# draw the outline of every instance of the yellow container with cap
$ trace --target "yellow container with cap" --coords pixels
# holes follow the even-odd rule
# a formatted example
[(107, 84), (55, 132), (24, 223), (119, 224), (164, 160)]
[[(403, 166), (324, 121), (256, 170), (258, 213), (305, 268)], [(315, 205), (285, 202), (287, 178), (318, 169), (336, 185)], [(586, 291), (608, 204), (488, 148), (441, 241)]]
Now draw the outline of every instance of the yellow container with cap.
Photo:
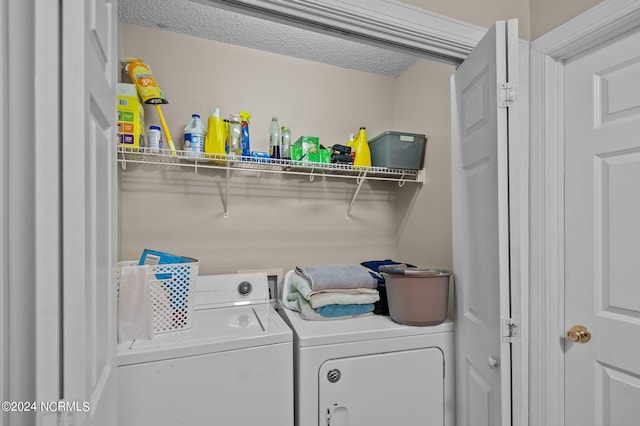
[(227, 138), (224, 121), (221, 117), (219, 108), (215, 108), (211, 110), (207, 123), (207, 132), (204, 144), (204, 154), (205, 158), (219, 158), (219, 156), (226, 155), (226, 138)]
[(354, 142), (352, 146), (355, 147), (355, 157), (353, 167), (371, 167), (371, 155), (369, 147), (367, 140), (366, 131), (366, 127), (360, 127), (359, 133)]

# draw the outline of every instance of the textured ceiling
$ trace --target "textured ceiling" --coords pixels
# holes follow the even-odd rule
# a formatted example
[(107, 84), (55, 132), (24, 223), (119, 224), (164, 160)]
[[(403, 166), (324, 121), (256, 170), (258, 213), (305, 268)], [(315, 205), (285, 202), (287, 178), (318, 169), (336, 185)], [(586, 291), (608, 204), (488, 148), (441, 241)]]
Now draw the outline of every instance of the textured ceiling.
[(395, 77), (401, 74), (417, 61), (416, 57), (290, 26), (226, 10), (189, 0), (119, 0), (119, 14), (122, 21), (133, 24), (187, 34), (193, 36), (299, 58), (387, 76)]

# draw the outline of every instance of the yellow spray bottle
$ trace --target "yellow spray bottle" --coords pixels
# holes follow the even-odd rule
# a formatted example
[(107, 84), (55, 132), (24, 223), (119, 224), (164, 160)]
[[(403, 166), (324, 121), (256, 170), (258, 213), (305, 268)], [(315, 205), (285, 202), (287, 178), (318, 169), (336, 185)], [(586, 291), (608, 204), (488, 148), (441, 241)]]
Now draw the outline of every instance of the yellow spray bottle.
[(351, 134), (349, 139), (346, 143), (346, 146), (351, 147), (352, 147), (355, 152), (356, 140), (356, 136), (353, 134)]
[(366, 128), (361, 126), (359, 133), (354, 142), (355, 150), (356, 152), (353, 167), (371, 167), (371, 156), (366, 134)]
[(226, 136), (225, 125), (221, 117), (219, 108), (212, 109), (208, 118), (207, 133), (205, 138), (204, 147), (205, 158), (215, 158), (226, 154)]

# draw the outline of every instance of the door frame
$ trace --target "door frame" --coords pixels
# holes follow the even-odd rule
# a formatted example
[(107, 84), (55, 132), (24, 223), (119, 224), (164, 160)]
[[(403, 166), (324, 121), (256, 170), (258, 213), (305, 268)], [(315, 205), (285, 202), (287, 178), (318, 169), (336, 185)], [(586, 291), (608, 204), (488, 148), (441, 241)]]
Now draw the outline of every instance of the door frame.
[[(59, 127), (59, 19), (59, 2), (38, 2), (34, 0), (8, 0), (0, 5), (0, 93), (0, 266), (0, 400), (5, 401), (56, 401), (60, 400), (61, 284), (58, 245), (60, 212)], [(15, 419), (42, 426), (58, 424), (58, 413), (37, 410), (29, 413), (0, 412), (0, 425)]]
[(564, 335), (564, 120), (563, 112), (564, 104), (564, 63), (583, 54), (593, 48), (628, 32), (640, 30), (640, 3), (636, 0), (609, 0), (596, 6), (531, 43), (530, 58), (530, 127), (530, 274), (530, 344), (529, 371), (530, 395), (529, 402), (530, 424), (544, 424), (550, 426), (564, 426), (564, 354), (559, 341)]

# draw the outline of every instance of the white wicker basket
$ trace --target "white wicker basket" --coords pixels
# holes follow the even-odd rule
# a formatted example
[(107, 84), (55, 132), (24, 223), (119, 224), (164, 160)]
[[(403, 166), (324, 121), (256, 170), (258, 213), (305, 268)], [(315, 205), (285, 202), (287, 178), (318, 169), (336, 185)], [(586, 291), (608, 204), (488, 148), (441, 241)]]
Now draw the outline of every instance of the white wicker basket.
[[(192, 262), (188, 263), (164, 264), (150, 266), (147, 278), (149, 285), (149, 295), (152, 313), (154, 334), (180, 330), (191, 328), (193, 319), (195, 288), (199, 266), (199, 262)], [(120, 279), (120, 271), (122, 266), (137, 266), (137, 262), (119, 262), (117, 273), (118, 287)]]

